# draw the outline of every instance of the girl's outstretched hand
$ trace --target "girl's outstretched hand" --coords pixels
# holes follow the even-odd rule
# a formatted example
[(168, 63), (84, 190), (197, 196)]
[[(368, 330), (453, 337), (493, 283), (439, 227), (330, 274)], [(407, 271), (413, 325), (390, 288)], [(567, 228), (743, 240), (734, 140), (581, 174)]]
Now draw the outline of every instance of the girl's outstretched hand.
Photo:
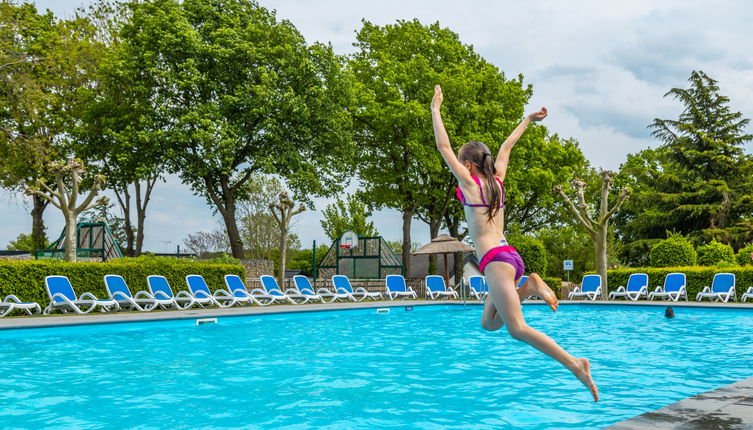
[(544, 119), (547, 116), (548, 112), (546, 108), (547, 107), (542, 107), (539, 111), (529, 114), (529, 118), (533, 121), (540, 121)]
[(443, 94), (440, 85), (436, 85), (435, 87), (435, 91), (431, 104), (431, 109), (434, 110), (439, 110), (442, 104), (443, 100)]

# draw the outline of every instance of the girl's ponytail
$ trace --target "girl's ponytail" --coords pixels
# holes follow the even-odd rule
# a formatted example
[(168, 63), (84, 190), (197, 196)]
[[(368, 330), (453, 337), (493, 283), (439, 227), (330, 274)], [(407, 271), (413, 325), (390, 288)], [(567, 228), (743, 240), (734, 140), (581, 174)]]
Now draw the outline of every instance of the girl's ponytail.
[(489, 191), (489, 195), (488, 202), (489, 206), (487, 214), (490, 221), (499, 213), (501, 198), (501, 189), (497, 186), (496, 173), (496, 169), (494, 165), (494, 161), (490, 153), (487, 152), (482, 156), (481, 167), (486, 177), (487, 188)]

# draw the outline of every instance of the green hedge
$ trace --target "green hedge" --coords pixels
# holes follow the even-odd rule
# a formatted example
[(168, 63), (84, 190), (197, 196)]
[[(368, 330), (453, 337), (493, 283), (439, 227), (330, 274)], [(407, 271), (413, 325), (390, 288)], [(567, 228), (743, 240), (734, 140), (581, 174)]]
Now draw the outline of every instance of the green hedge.
[(650, 249), (650, 266), (655, 267), (691, 266), (696, 264), (696, 259), (697, 255), (693, 246), (686, 238), (679, 234), (671, 234), (668, 238), (660, 242)]
[(736, 290), (738, 302), (743, 293), (747, 291), (748, 287), (753, 286), (753, 267), (749, 266), (745, 267), (728, 267), (724, 268), (700, 266), (686, 266), (682, 267), (648, 268), (617, 269), (608, 271), (608, 281), (609, 291), (613, 291), (622, 285), (627, 285), (627, 281), (631, 273), (646, 273), (649, 277), (649, 292), (653, 291), (657, 285), (663, 285), (665, 276), (670, 273), (677, 272), (684, 273), (686, 277), (688, 297), (690, 301), (695, 300), (696, 294), (700, 292), (705, 286), (711, 286), (714, 274), (719, 273), (731, 273), (735, 275), (736, 279)]
[(121, 275), (125, 280), (133, 294), (140, 290), (148, 290), (146, 279), (147, 275), (161, 275), (166, 277), (175, 293), (181, 290), (187, 290), (185, 276), (192, 274), (202, 275), (212, 291), (224, 287), (224, 274), (235, 274), (245, 278), (245, 271), (242, 266), (229, 264), (210, 264), (189, 260), (182, 261), (154, 259), (119, 259), (104, 263), (87, 262), (75, 263), (68, 263), (57, 260), (17, 261), (0, 261), (0, 296), (4, 297), (9, 294), (14, 294), (24, 301), (35, 301), (44, 307), (50, 302), (44, 286), (45, 277), (51, 275), (61, 275), (69, 278), (77, 295), (89, 291), (99, 298), (108, 298), (104, 284), (103, 277), (108, 274)]
[(736, 259), (737, 263), (741, 266), (749, 265), (753, 265), (753, 258), (751, 258), (751, 254), (753, 254), (753, 244), (750, 244), (740, 249), (736, 255)]
[(729, 265), (736, 265), (736, 261), (734, 252), (731, 246), (713, 240), (706, 245), (700, 246), (697, 249), (698, 260), (697, 264), (701, 266), (714, 266), (722, 262), (723, 262)]

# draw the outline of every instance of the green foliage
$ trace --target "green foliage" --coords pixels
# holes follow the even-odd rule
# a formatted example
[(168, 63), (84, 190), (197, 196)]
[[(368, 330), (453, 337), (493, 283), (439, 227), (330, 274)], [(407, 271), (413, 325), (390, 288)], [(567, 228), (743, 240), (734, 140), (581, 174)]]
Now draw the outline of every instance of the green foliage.
[(563, 260), (573, 260), (574, 269), (570, 274), (570, 280), (581, 278), (585, 272), (595, 270), (594, 253), (592, 244), (587, 232), (583, 228), (572, 226), (563, 226), (561, 227), (550, 227), (540, 230), (536, 234), (536, 238), (542, 242), (547, 252), (547, 266), (546, 273), (566, 278), (568, 276), (563, 269)]
[(325, 218), (320, 221), (325, 233), (331, 240), (335, 240), (339, 238), (347, 231), (352, 231), (359, 236), (377, 236), (378, 234), (373, 222), (367, 220), (371, 213), (364, 203), (355, 195), (348, 195), (344, 201), (338, 197), (336, 202), (327, 206), (324, 210), (322, 215)]
[(660, 242), (650, 249), (650, 261), (652, 267), (687, 266), (696, 264), (696, 251), (687, 238), (678, 233), (671, 233), (668, 238)]
[[(753, 156), (744, 152), (744, 145), (753, 138), (747, 131), (749, 120), (742, 117), (742, 113), (731, 111), (729, 99), (719, 93), (717, 82), (701, 71), (693, 71), (689, 79), (689, 88), (673, 88), (666, 95), (678, 100), (684, 109), (676, 120), (655, 119), (651, 126), (654, 136), (663, 143), (658, 148), (645, 150), (630, 157), (622, 167), (621, 184), (633, 187), (633, 196), (626, 204), (616, 223), (621, 238), (631, 247), (633, 242), (648, 241), (663, 237), (665, 230), (676, 231), (689, 237), (692, 242), (699, 243), (714, 239), (737, 248), (753, 239), (753, 230), (745, 219), (753, 210), (753, 197), (750, 193), (753, 183)], [(634, 257), (640, 255), (640, 249), (629, 253)], [(641, 263), (633, 258), (632, 264)]]
[(32, 251), (36, 249), (46, 248), (49, 244), (48, 238), (44, 237), (44, 245), (40, 248), (37, 247), (33, 237), (29, 234), (22, 233), (14, 240), (9, 242), (6, 250), (19, 251)]
[[(455, 148), (473, 139), (486, 143), (494, 153), (523, 117), (525, 105), (532, 95), (532, 88), (519, 76), (509, 79), (503, 72), (476, 53), (473, 47), (462, 42), (457, 34), (437, 23), (426, 25), (416, 20), (380, 26), (365, 21), (357, 36), (356, 53), (351, 56), (350, 66), (355, 76), (359, 110), (355, 111), (356, 140), (359, 152), (359, 176), (362, 180), (362, 196), (373, 207), (389, 207), (406, 212), (415, 207), (419, 218), (427, 222), (443, 221), (450, 225), (465, 216), (450, 192), (457, 183), (435, 147), (429, 108), (434, 86), (441, 83), (445, 97), (442, 108), (444, 124)], [(558, 204), (551, 192), (552, 185), (565, 181), (587, 164), (576, 142), (549, 135), (545, 127), (532, 124), (515, 147), (506, 179), (508, 223), (521, 224), (525, 233), (554, 220)]]
[(234, 257), (242, 257), (243, 250), (234, 215), (236, 201), (244, 198), (245, 186), (254, 173), (280, 174), (299, 198), (309, 202), (313, 195), (331, 195), (342, 189), (353, 149), (350, 128), (351, 82), (330, 46), (320, 44), (308, 45), (291, 22), (277, 19), (274, 12), (260, 6), (254, 1), (220, 0), (189, 0), (182, 1), (130, 2), (131, 18), (123, 27), (120, 36), (123, 55), (119, 70), (124, 82), (141, 82), (139, 89), (159, 106), (156, 125), (170, 123), (163, 129), (171, 169), (221, 213), (226, 224)]
[(749, 244), (744, 247), (740, 249), (736, 255), (736, 261), (738, 265), (742, 266), (749, 265), (753, 265), (753, 244)]
[(76, 293), (90, 292), (99, 298), (108, 298), (102, 277), (108, 274), (122, 275), (132, 292), (147, 290), (146, 278), (149, 274), (166, 276), (175, 294), (180, 290), (187, 290), (185, 276), (192, 274), (203, 275), (211, 290), (224, 288), (224, 274), (235, 274), (245, 278), (245, 272), (242, 266), (226, 264), (209, 264), (181, 259), (170, 259), (163, 257), (140, 257), (135, 259), (129, 258), (120, 258), (104, 263), (67, 263), (54, 260), (20, 261), (0, 261), (0, 295), (14, 294), (26, 301), (35, 301), (44, 307), (49, 301), (44, 285), (45, 276), (62, 275), (69, 278)]
[(712, 240), (709, 244), (697, 247), (697, 264), (701, 266), (714, 266), (723, 263), (731, 265), (735, 265), (736, 263), (734, 252), (732, 248), (728, 245), (720, 243), (714, 240)]
[(545, 276), (547, 268), (547, 253), (546, 249), (541, 241), (531, 236), (525, 235), (515, 235), (510, 238), (509, 242), (518, 252), (524, 261), (526, 273), (537, 273), (541, 276)]
[(681, 266), (677, 267), (649, 268), (637, 268), (608, 270), (609, 281), (608, 286), (610, 291), (614, 291), (620, 286), (625, 286), (631, 273), (645, 273), (649, 276), (648, 291), (652, 292), (657, 286), (662, 285), (667, 274), (675, 272), (683, 273), (686, 275), (687, 289), (689, 300), (694, 300), (696, 295), (706, 286), (711, 286), (714, 275), (721, 272), (734, 274), (736, 278), (736, 286), (737, 300), (739, 301), (742, 294), (746, 291), (749, 286), (753, 285), (753, 267), (744, 266), (726, 267), (722, 270), (718, 267), (694, 266)]

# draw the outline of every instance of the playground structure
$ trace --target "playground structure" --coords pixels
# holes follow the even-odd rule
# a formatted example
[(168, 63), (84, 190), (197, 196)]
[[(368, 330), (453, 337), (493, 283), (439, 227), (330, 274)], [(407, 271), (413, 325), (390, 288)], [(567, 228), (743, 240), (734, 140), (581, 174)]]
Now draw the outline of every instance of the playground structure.
[[(77, 257), (92, 260), (107, 261), (111, 259), (124, 257), (110, 229), (106, 222), (83, 222), (77, 224)], [(59, 238), (46, 249), (38, 250), (33, 251), (36, 259), (53, 258), (61, 259), (65, 252), (65, 228)]]
[(335, 239), (319, 265), (314, 267), (314, 279), (329, 279), (334, 275), (344, 275), (353, 280), (367, 280), (384, 279), (387, 275), (394, 274), (404, 275), (404, 267), (400, 259), (381, 236), (364, 237), (355, 235), (351, 232), (346, 232), (342, 238)]

